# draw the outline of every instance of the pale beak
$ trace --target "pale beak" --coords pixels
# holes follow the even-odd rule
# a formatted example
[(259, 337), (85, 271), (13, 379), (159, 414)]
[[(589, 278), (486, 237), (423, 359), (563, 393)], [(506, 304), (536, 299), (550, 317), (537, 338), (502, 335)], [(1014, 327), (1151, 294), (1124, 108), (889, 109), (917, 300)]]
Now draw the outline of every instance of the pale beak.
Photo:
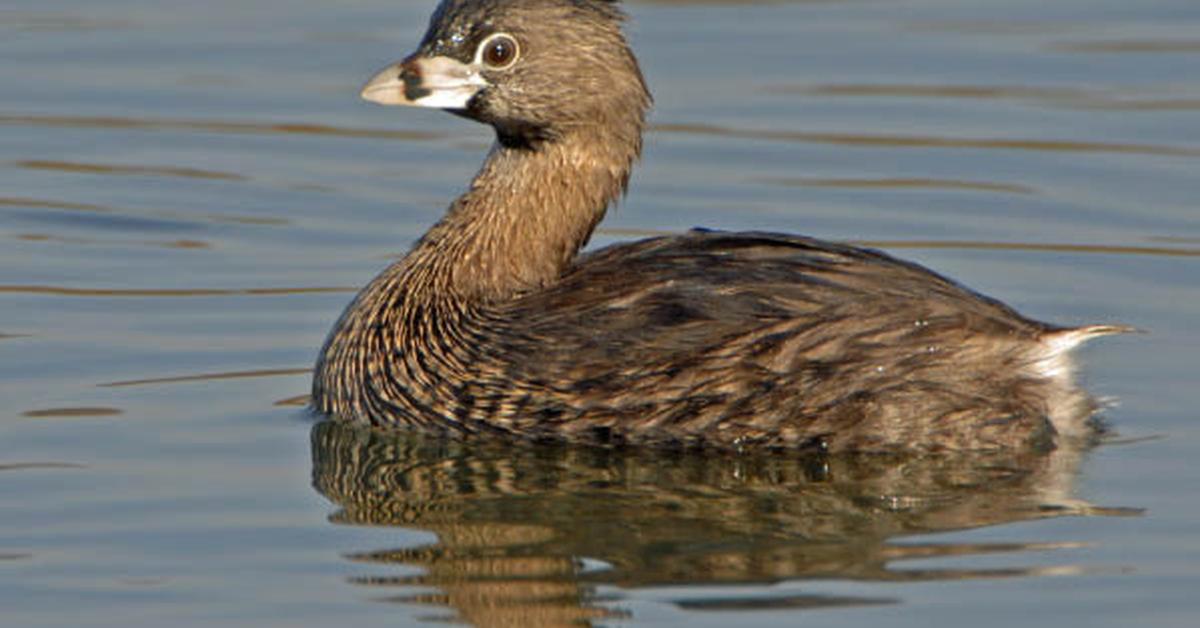
[(475, 68), (448, 57), (418, 57), (414, 55), (399, 63), (389, 66), (370, 79), (361, 91), (361, 98), (383, 105), (405, 105), (458, 110), (465, 109), (470, 99), (488, 84), (479, 74)]

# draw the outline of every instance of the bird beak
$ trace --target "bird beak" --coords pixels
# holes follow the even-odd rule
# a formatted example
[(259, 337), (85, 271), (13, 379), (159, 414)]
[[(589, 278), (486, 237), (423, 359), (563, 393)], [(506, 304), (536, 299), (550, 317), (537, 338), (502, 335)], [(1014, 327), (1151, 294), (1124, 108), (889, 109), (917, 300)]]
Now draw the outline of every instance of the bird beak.
[(370, 79), (362, 89), (361, 98), (383, 105), (405, 105), (458, 110), (465, 109), (471, 98), (488, 84), (475, 68), (448, 57), (421, 57), (414, 55), (401, 62), (387, 67)]

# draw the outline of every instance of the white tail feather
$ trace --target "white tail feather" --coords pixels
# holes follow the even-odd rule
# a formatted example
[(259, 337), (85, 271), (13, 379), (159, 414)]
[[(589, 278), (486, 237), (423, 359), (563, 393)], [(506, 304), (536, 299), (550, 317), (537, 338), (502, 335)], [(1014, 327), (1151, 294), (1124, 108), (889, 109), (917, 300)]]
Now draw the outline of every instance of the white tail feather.
[(1046, 333), (1041, 339), (1041, 351), (1035, 362), (1035, 367), (1040, 374), (1047, 378), (1056, 379), (1068, 377), (1073, 373), (1073, 364), (1069, 355), (1070, 351), (1087, 341), (1102, 336), (1138, 332), (1136, 328), (1120, 325), (1092, 325), (1081, 327), (1057, 330)]
[(1061, 436), (1070, 437), (1080, 432), (1083, 421), (1097, 409), (1093, 400), (1075, 386), (1073, 379), (1075, 367), (1070, 352), (1084, 342), (1101, 336), (1137, 332), (1135, 328), (1118, 325), (1093, 325), (1081, 327), (1056, 330), (1045, 333), (1040, 340), (1039, 349), (1035, 352), (1031, 365), (1036, 374), (1049, 380), (1057, 385), (1059, 393), (1048, 398), (1049, 418)]

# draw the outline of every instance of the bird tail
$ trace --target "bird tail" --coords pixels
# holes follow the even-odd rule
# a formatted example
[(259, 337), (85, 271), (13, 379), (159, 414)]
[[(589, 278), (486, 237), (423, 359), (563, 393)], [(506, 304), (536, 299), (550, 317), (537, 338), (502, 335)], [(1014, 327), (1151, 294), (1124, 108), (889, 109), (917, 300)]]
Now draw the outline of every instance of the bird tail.
[(1143, 330), (1131, 326), (1115, 324), (1099, 324), (1078, 327), (1054, 329), (1045, 334), (1042, 339), (1055, 353), (1065, 353), (1094, 338), (1111, 335), (1133, 333), (1144, 333)]
[(1091, 438), (1095, 433), (1095, 423), (1090, 422), (1091, 417), (1101, 408), (1101, 403), (1074, 384), (1075, 364), (1070, 354), (1072, 350), (1091, 339), (1110, 335), (1141, 332), (1138, 328), (1122, 325), (1089, 325), (1079, 327), (1051, 329), (1042, 335), (1040, 351), (1035, 354), (1032, 362), (1035, 372), (1057, 385), (1058, 394), (1052, 395), (1048, 404), (1048, 416), (1062, 439)]
[(1044, 333), (1040, 339), (1040, 347), (1034, 355), (1034, 363), (1041, 374), (1049, 378), (1069, 378), (1075, 367), (1069, 356), (1070, 352), (1085, 342), (1098, 337), (1110, 335), (1139, 332), (1138, 328), (1122, 325), (1090, 325), (1078, 327), (1052, 329)]

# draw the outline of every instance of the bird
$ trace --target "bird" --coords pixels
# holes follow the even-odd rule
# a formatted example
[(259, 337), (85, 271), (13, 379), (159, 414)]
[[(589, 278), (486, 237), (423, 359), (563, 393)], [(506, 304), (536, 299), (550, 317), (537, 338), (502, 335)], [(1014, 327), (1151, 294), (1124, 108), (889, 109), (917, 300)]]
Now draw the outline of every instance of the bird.
[(781, 233), (694, 230), (581, 252), (606, 211), (624, 196), (640, 149), (652, 98), (624, 32), (627, 15), (618, 0), (442, 0), (415, 52), (370, 78), (360, 95), (371, 103), (437, 108), (493, 127), (496, 139), (469, 186), (403, 258), (381, 271), (349, 304), (320, 349), (312, 384), (311, 408), (336, 420), (390, 430), (413, 430), (459, 438), (492, 437), (534, 442), (721, 450), (776, 449), (829, 452), (921, 452), (1047, 448), (1094, 433), (1096, 402), (1074, 382), (1071, 349), (1091, 338), (1128, 331), (1121, 325), (1060, 326), (1039, 322), (923, 267), (868, 248)]

